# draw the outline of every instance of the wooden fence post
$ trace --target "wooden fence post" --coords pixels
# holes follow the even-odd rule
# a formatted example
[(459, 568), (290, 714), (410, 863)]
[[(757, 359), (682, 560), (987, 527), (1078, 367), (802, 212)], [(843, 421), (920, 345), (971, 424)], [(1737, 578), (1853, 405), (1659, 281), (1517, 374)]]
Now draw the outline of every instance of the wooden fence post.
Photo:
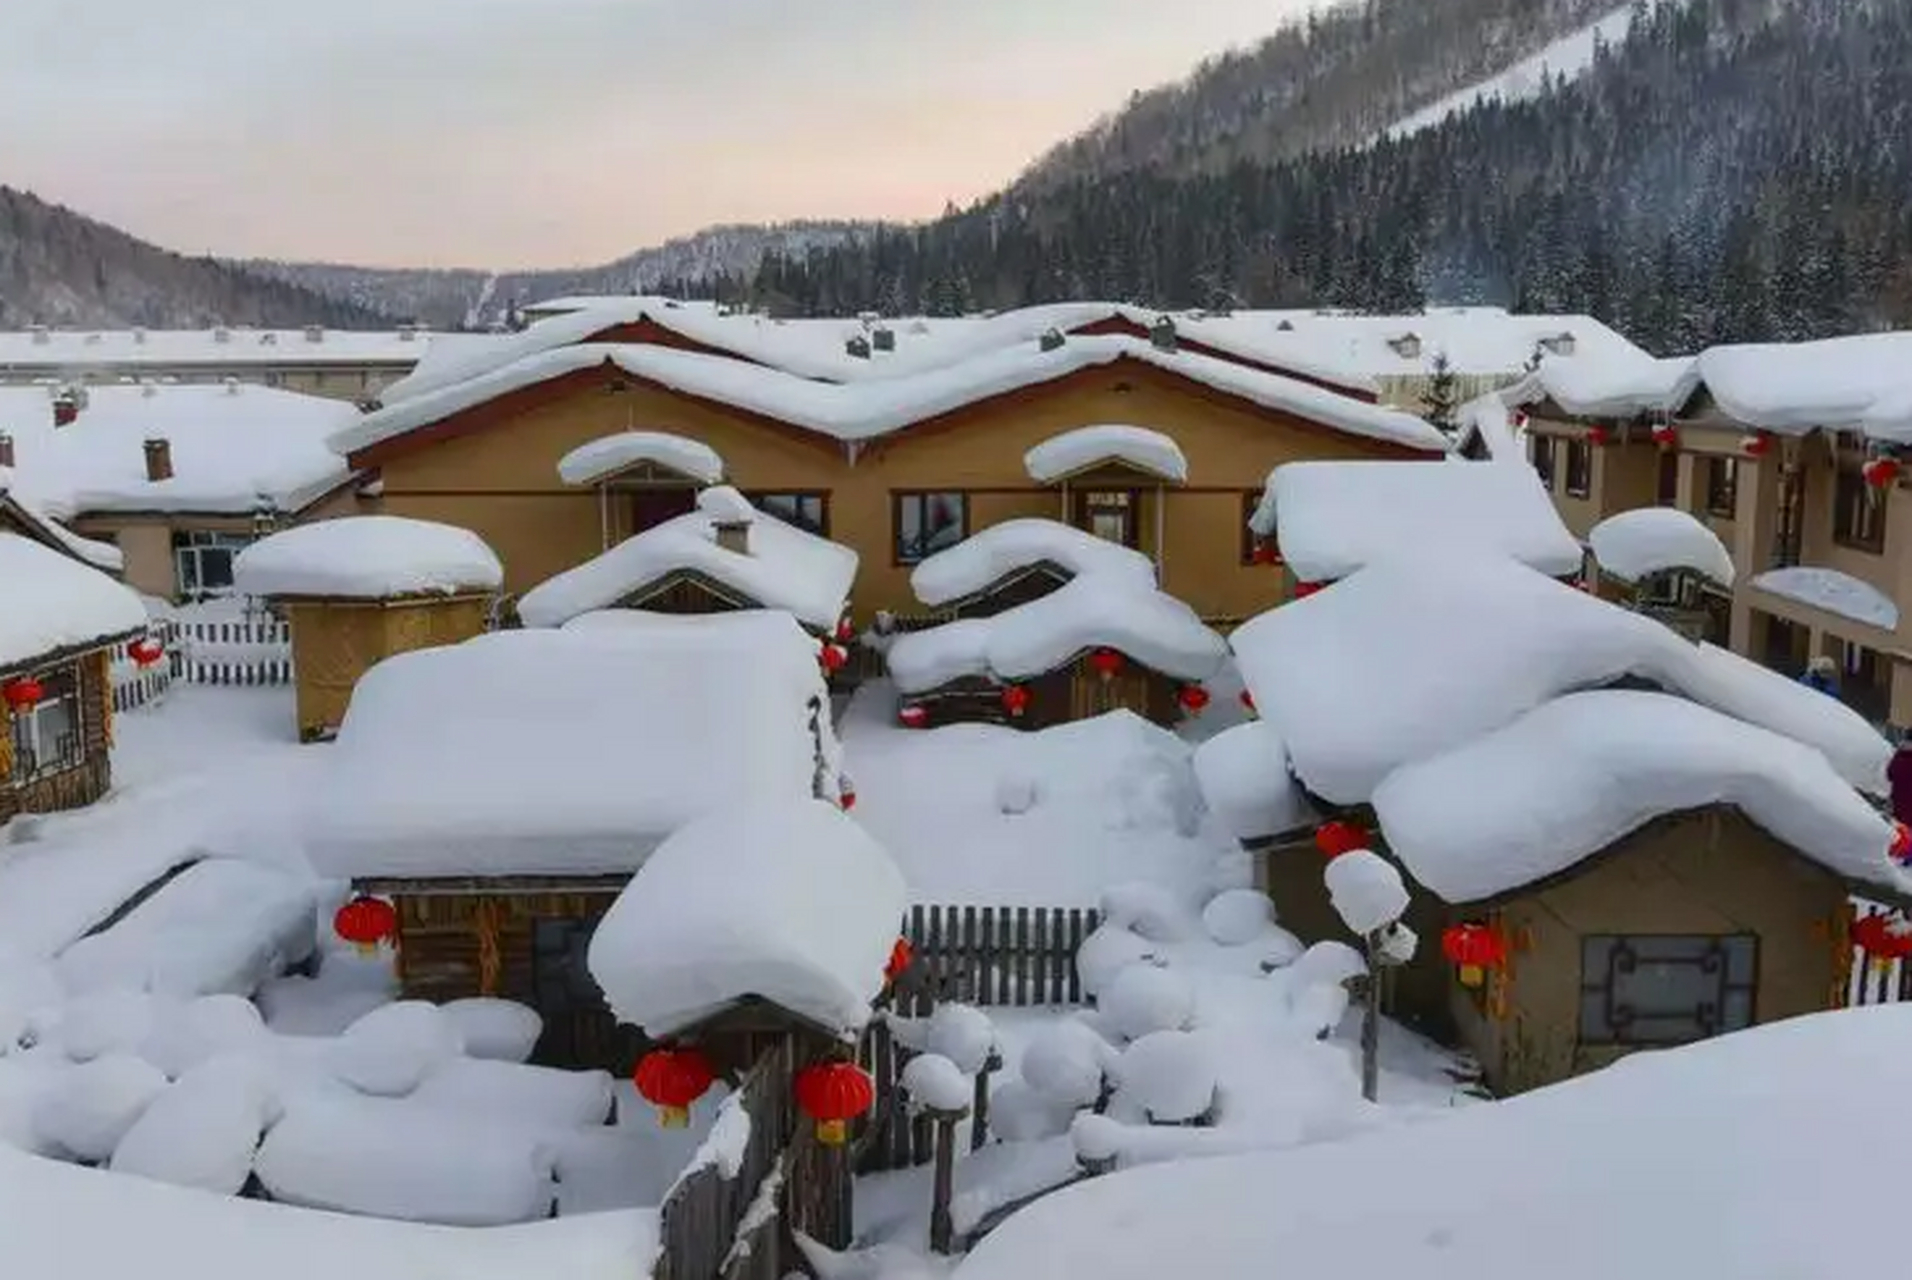
[(948, 1255), (953, 1251), (953, 1169), (956, 1125), (967, 1113), (966, 1109), (952, 1111), (931, 1110), (926, 1113), (933, 1121), (936, 1135), (935, 1163), (930, 1231), (930, 1248), (935, 1254)]

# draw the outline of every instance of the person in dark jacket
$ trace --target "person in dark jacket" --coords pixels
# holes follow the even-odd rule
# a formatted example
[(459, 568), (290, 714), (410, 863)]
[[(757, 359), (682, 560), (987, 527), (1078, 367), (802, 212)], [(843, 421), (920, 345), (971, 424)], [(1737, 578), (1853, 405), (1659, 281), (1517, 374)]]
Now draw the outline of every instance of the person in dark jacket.
[(1837, 696), (1837, 665), (1829, 656), (1821, 655), (1812, 659), (1806, 670), (1799, 678), (1801, 683), (1822, 693)]
[(1893, 816), (1899, 821), (1912, 827), (1912, 731), (1902, 737), (1887, 770)]

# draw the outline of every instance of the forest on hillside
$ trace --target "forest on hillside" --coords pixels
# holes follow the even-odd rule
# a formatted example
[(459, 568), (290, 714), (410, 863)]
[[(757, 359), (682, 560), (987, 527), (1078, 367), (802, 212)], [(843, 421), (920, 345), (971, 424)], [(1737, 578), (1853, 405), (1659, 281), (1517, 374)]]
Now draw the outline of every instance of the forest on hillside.
[(1153, 171), (1066, 182), (1039, 196), (1005, 193), (921, 227), (880, 231), (855, 245), (766, 259), (754, 280), (726, 280), (724, 293), (792, 314), (843, 314), (866, 309), (944, 314), (1090, 296), (1170, 307), (1325, 306), (1397, 311), (1430, 304), (1493, 303), (1533, 312), (1591, 312), (1656, 352), (1685, 352), (1716, 342), (1804, 338), (1912, 322), (1912, 0), (1704, 0), (1658, 5), (1639, 0), (1627, 39), (1600, 52), (1588, 73), (1529, 102), (1483, 105), (1407, 138), (1186, 178)]

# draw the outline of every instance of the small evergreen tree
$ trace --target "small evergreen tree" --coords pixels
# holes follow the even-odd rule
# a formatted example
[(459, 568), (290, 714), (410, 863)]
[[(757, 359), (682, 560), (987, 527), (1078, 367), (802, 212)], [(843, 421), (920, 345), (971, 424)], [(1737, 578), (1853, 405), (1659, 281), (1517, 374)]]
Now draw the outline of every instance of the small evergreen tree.
[(1443, 351), (1437, 351), (1434, 357), (1429, 385), (1423, 398), (1427, 408), (1425, 416), (1428, 422), (1445, 433), (1453, 433), (1457, 427), (1456, 415), (1459, 405), (1458, 381), (1449, 359)]

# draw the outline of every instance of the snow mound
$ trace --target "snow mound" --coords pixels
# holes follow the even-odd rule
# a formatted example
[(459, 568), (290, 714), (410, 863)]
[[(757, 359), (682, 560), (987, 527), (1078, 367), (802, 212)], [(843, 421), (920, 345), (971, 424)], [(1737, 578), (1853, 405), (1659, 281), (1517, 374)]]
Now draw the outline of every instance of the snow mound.
[(496, 591), (503, 585), (503, 569), (495, 553), (472, 531), (445, 524), (393, 516), (353, 516), (315, 522), (270, 535), (241, 551), (233, 566), (235, 589), (245, 595), (377, 599)]
[(466, 1054), (473, 1058), (519, 1063), (527, 1061), (543, 1031), (543, 1018), (535, 1009), (515, 1001), (481, 997), (470, 997), (445, 1003), (440, 1009), (456, 1029)]
[(1161, 432), (1123, 424), (1100, 424), (1073, 429), (1039, 443), (1025, 454), (1024, 463), (1028, 476), (1038, 484), (1053, 484), (1084, 470), (1112, 463), (1122, 464), (1161, 480), (1178, 483), (1188, 480), (1188, 463), (1176, 441)]
[(1754, 576), (1748, 584), (1755, 589), (1885, 631), (1897, 631), (1901, 611), (1892, 598), (1865, 581), (1831, 568), (1804, 566), (1793, 566), (1769, 571)]
[(1323, 874), (1332, 904), (1349, 930), (1361, 936), (1376, 932), (1400, 918), (1409, 906), (1409, 896), (1399, 873), (1394, 866), (1370, 850), (1353, 850), (1332, 859)]
[(42, 1141), (80, 1161), (92, 1163), (106, 1161), (143, 1112), (169, 1087), (165, 1076), (150, 1064), (129, 1054), (111, 1053), (70, 1069), (51, 1082), (41, 1098), (35, 1117), (35, 1133)]
[(1571, 416), (1587, 419), (1630, 419), (1651, 413), (1678, 414), (1702, 385), (1698, 360), (1692, 357), (1653, 358), (1642, 353), (1614, 354), (1593, 360), (1548, 358), (1520, 383), (1490, 397), (1505, 404), (1534, 404), (1548, 399)]
[(1099, 999), (1098, 1007), (1115, 1032), (1125, 1039), (1134, 1041), (1157, 1031), (1186, 1029), (1194, 1019), (1196, 997), (1194, 988), (1185, 976), (1173, 969), (1139, 962), (1119, 972)]
[(1245, 840), (1281, 834), (1307, 824), (1313, 816), (1301, 789), (1290, 773), (1286, 748), (1277, 729), (1269, 720), (1252, 720), (1226, 729), (1197, 746), (1191, 760), (1203, 799), (1230, 835)]
[(883, 848), (851, 818), (826, 801), (797, 800), (733, 805), (677, 829), (646, 861), (600, 923), (589, 946), (589, 967), (619, 1017), (657, 1038), (749, 996), (758, 996), (846, 1037), (866, 1024), (907, 906), (904, 880)]
[(1692, 515), (1676, 509), (1655, 507), (1623, 512), (1597, 523), (1587, 538), (1601, 570), (1624, 582), (1633, 583), (1662, 572), (1686, 569), (1730, 588), (1736, 573), (1727, 549), (1715, 533)]
[(40, 1028), (54, 1017), (64, 997), (63, 988), (53, 968), (47, 964), (0, 962), (0, 1057), (4, 1057), (25, 1038), (37, 1037)]
[(181, 1079), (203, 1063), (224, 1054), (257, 1048), (266, 1040), (267, 1030), (258, 1008), (249, 1001), (236, 995), (221, 994), (191, 1000), (156, 1017), (151, 1030), (141, 1043), (139, 1054), (173, 1080)]
[(558, 461), (558, 475), (567, 484), (575, 486), (593, 485), (631, 467), (650, 462), (708, 486), (722, 483), (725, 465), (716, 451), (700, 441), (670, 433), (634, 430), (597, 439), (573, 449)]
[(1033, 776), (1020, 772), (1007, 772), (999, 776), (995, 790), (995, 802), (997, 810), (1006, 815), (1027, 813), (1035, 806), (1039, 798), (1039, 784)]
[(1706, 349), (1697, 360), (1704, 386), (1726, 416), (1747, 426), (1792, 435), (1888, 424), (1871, 422), (1882, 400), (1903, 392), (1904, 372), (1912, 344), (1912, 336), (1904, 332), (1881, 332), (1804, 342), (1721, 345)]
[(1125, 927), (1102, 923), (1078, 947), (1075, 962), (1082, 988), (1091, 997), (1099, 996), (1119, 974), (1132, 965), (1152, 959), (1157, 951), (1149, 942)]
[(1041, 1027), (1030, 1039), (1023, 1052), (1020, 1064), (1021, 1079), (1038, 1095), (1052, 1105), (1067, 1108), (1080, 1108), (1094, 1105), (1101, 1095), (1105, 1074), (1115, 1057), (1115, 1050), (1085, 1022), (1070, 1018)]
[(1242, 888), (1227, 890), (1215, 896), (1202, 910), (1203, 927), (1210, 939), (1223, 946), (1241, 946), (1257, 941), (1266, 935), (1276, 923), (1275, 905), (1266, 894), (1256, 889)]
[(413, 1092), (425, 1078), (464, 1052), (457, 1025), (437, 1005), (410, 999), (379, 1007), (352, 1024), (329, 1048), (328, 1063), (334, 1075), (362, 1092), (381, 1097), (399, 1097)]
[(1139, 1038), (1122, 1053), (1115, 1066), (1120, 1101), (1143, 1110), (1151, 1122), (1174, 1124), (1196, 1119), (1213, 1108), (1220, 1078), (1211, 1043), (1203, 1036), (1183, 1030), (1162, 1029)]
[(947, 1112), (967, 1111), (972, 1101), (973, 1087), (970, 1080), (955, 1063), (940, 1055), (931, 1053), (913, 1056), (902, 1072), (902, 1087), (917, 1108)]
[(207, 1062), (184, 1075), (175, 1085), (158, 1095), (120, 1139), (112, 1154), (110, 1170), (221, 1195), (237, 1195), (250, 1177), (254, 1155), (274, 1108), (270, 1089), (256, 1061), (229, 1058)]
[(1156, 568), (1148, 556), (1059, 521), (1033, 517), (1007, 520), (977, 531), (959, 543), (922, 560), (910, 573), (910, 586), (917, 598), (934, 609), (982, 592), (1009, 575), (1039, 564), (1050, 563), (1073, 577), (1090, 575), (1122, 577), (1147, 588), (1156, 587)]
[(144, 991), (112, 989), (70, 998), (59, 1013), (56, 1036), (59, 1046), (71, 1061), (84, 1063), (111, 1053), (135, 1053), (148, 1040), (162, 1011), (171, 1011), (173, 1003), (160, 1001)]
[(1184, 902), (1172, 891), (1161, 885), (1144, 881), (1132, 881), (1106, 888), (1100, 899), (1099, 910), (1102, 921), (1112, 926), (1128, 929), (1149, 942), (1166, 943), (1186, 940), (1198, 932), (1196, 920)]
[(7, 607), (0, 615), (0, 670), (19, 665), (65, 650), (86, 648), (145, 629), (148, 617), (138, 595), (102, 572), (18, 534), (0, 530), (0, 582), (6, 583)]
[(1043, 1095), (1023, 1080), (1009, 1080), (996, 1087), (990, 1094), (989, 1127), (993, 1135), (1007, 1143), (1028, 1143), (1055, 1137), (1067, 1132), (1072, 1119), (1082, 1104), (1071, 1102), (1058, 1102)]
[(452, 1058), (433, 1069), (406, 1099), (411, 1105), (467, 1116), (481, 1116), (519, 1125), (568, 1129), (604, 1125), (612, 1112), (614, 1093), (611, 1077), (604, 1071), (563, 1070), (481, 1058)]
[(930, 1053), (951, 1060), (964, 1075), (975, 1075), (983, 1070), (997, 1045), (996, 1029), (988, 1016), (972, 1006), (955, 1002), (937, 1005), (929, 1017), (926, 1032), (926, 1047)]

